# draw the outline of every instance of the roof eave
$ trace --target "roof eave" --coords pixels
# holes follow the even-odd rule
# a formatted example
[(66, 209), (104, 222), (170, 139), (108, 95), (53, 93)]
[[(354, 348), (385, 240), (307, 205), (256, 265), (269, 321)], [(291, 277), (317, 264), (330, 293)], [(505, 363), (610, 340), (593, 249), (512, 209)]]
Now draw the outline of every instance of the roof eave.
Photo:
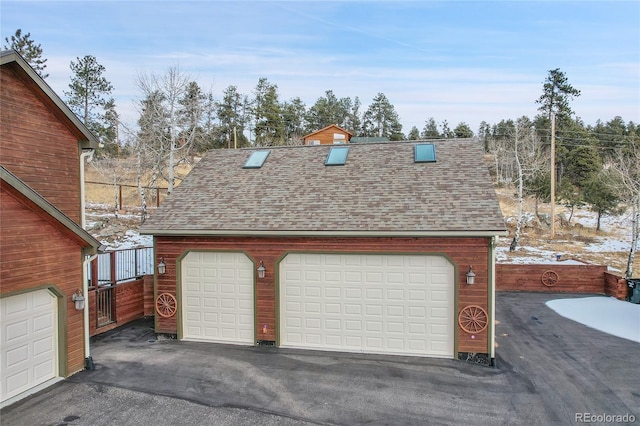
[(180, 230), (145, 229), (147, 230), (140, 230), (141, 234), (157, 236), (234, 236), (295, 237), (299, 236), (304, 237), (465, 237), (469, 238), (474, 237), (480, 237), (484, 238), (508, 235), (508, 231), (503, 229), (489, 230), (463, 230), (441, 231), (328, 231), (278, 230)]
[(0, 166), (0, 179), (5, 182), (52, 217), (86, 243), (85, 247), (87, 254), (93, 254), (104, 251), (105, 247), (96, 239), (79, 225), (71, 219), (18, 178), (2, 166)]

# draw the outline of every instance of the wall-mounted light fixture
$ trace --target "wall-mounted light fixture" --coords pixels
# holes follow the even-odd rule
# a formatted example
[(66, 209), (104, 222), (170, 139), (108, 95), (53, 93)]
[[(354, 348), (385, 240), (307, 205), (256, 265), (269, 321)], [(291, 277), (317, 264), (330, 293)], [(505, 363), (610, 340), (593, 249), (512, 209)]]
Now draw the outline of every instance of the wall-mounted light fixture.
[(160, 261), (157, 266), (158, 274), (160, 274), (161, 275), (166, 273), (166, 263), (164, 262), (164, 258), (161, 258)]
[(265, 276), (266, 269), (262, 260), (261, 260), (257, 269), (258, 274), (258, 278), (264, 278)]
[(83, 310), (85, 306), (85, 299), (80, 289), (78, 289), (72, 296), (72, 301), (74, 302), (76, 311), (77, 310)]
[(471, 264), (466, 274), (466, 283), (469, 285), (473, 285), (475, 282), (475, 280), (476, 274), (473, 272)]

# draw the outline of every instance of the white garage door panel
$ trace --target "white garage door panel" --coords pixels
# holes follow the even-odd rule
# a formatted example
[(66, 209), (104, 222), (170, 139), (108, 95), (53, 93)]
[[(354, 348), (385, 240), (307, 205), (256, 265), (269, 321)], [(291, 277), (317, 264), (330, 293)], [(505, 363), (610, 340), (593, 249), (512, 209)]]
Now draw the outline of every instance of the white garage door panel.
[(254, 292), (253, 263), (244, 253), (189, 252), (182, 261), (182, 298), (183, 338), (187, 340), (214, 341), (225, 343), (254, 344)]
[(4, 401), (56, 377), (58, 373), (57, 364), (57, 299), (47, 290), (39, 290), (2, 299), (0, 306), (0, 401)]
[(440, 256), (396, 255), (342, 255), (298, 254), (292, 253), (281, 262), (280, 303), (280, 346), (331, 350), (447, 357), (453, 357), (454, 315), (454, 269), (447, 259)]

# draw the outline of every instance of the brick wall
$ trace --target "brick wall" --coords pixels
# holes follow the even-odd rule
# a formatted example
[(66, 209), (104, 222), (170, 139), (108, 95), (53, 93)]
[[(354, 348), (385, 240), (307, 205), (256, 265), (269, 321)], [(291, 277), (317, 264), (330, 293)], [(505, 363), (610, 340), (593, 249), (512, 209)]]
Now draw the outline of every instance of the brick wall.
[(628, 288), (626, 282), (624, 278), (610, 273), (605, 271), (604, 278), (604, 293), (611, 296), (621, 300), (625, 300), (627, 295)]
[[(498, 291), (522, 291), (545, 292), (588, 293), (605, 294), (605, 280), (606, 266), (586, 264), (563, 264), (563, 261), (551, 264), (496, 264), (496, 287)], [(545, 285), (544, 281), (548, 284), (554, 285)]]
[[(459, 272), (456, 284), (458, 311), (469, 305), (477, 305), (488, 311), (489, 307), (488, 278), (489, 280), (488, 258), (489, 242), (488, 238), (425, 238), (377, 237), (367, 238), (313, 237), (156, 237), (156, 264), (162, 257), (167, 265), (166, 274), (158, 276), (156, 290), (158, 294), (166, 292), (178, 297), (176, 287), (177, 277), (177, 263), (180, 256), (192, 250), (242, 251), (255, 262), (262, 260), (267, 270), (265, 277), (256, 288), (256, 328), (262, 340), (276, 340), (277, 319), (276, 314), (276, 275), (281, 259), (290, 252), (345, 253), (446, 254)], [(464, 332), (458, 324), (457, 352), (489, 353), (489, 327), (480, 333), (472, 334)], [(156, 332), (161, 333), (178, 334), (177, 314), (169, 318), (156, 317)], [(472, 286), (466, 285), (465, 271), (472, 264), (476, 277), (476, 284)], [(264, 324), (268, 326), (266, 335), (261, 331)]]

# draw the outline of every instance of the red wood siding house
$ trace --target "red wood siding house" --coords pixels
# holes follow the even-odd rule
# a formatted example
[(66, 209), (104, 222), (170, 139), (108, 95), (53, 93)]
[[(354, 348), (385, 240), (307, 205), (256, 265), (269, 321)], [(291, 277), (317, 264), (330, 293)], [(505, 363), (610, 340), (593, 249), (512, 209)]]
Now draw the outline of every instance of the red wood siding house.
[(15, 51), (0, 52), (0, 147), (1, 151), (0, 260), (2, 335), (0, 345), (2, 385), (0, 403), (7, 404), (24, 394), (61, 377), (69, 376), (83, 368), (86, 356), (83, 311), (74, 309), (73, 293), (84, 288), (83, 259), (99, 251), (101, 244), (79, 226), (82, 216), (81, 151), (97, 149), (97, 140), (51, 89)]
[[(154, 235), (157, 262), (166, 263), (166, 272), (155, 277), (157, 303), (156, 332), (176, 334), (182, 339), (244, 344), (273, 344), (283, 347), (472, 359), (489, 363), (494, 356), (494, 236), (505, 234), (505, 226), (487, 169), (480, 161), (482, 146), (471, 139), (428, 143), (435, 151), (435, 161), (416, 161), (415, 149), (423, 143), (408, 142), (336, 146), (304, 146), (251, 150), (211, 150), (141, 230)], [(476, 282), (469, 286), (466, 275), (472, 264)], [(248, 160), (255, 154), (264, 160), (261, 166)], [(334, 166), (333, 150), (344, 150)]]

